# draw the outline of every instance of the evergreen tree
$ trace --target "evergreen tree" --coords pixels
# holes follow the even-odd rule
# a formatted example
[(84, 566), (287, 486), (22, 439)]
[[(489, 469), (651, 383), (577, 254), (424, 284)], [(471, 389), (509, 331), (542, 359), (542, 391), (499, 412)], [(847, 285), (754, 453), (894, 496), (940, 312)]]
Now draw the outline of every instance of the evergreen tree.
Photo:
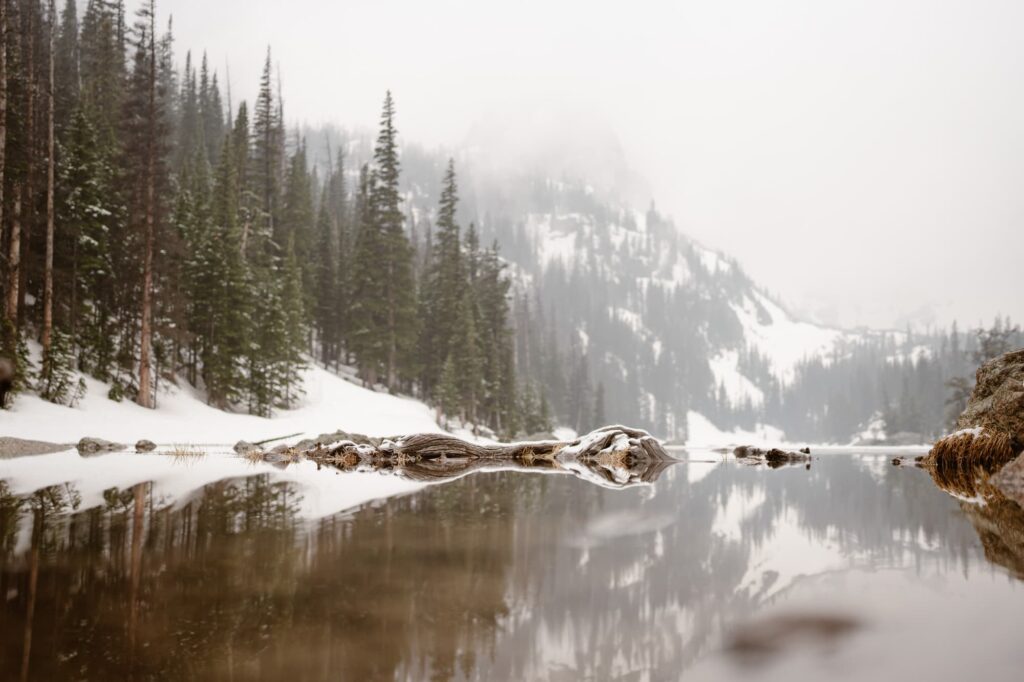
[(390, 91), (386, 95), (381, 118), (380, 130), (374, 152), (375, 175), (369, 191), (374, 227), (379, 234), (381, 245), (381, 258), (378, 263), (383, 272), (384, 319), (382, 328), (387, 387), (395, 392), (399, 385), (399, 371), (412, 365), (411, 351), (417, 336), (417, 325), (415, 315), (415, 285), (413, 277), (413, 253), (403, 226), (404, 219), (399, 188), (400, 163), (398, 156), (397, 133), (394, 124), (394, 104)]
[(337, 359), (340, 349), (339, 338), (340, 334), (339, 323), (338, 279), (337, 268), (339, 262), (344, 266), (344, 261), (337, 261), (339, 254), (336, 237), (335, 223), (330, 212), (330, 187), (322, 191), (317, 223), (317, 241), (315, 253), (315, 287), (313, 291), (314, 305), (314, 322), (319, 338), (321, 362), (326, 366)]
[(457, 376), (457, 388), (459, 399), (459, 405), (464, 423), (471, 423), (477, 426), (477, 407), (483, 386), (483, 361), (481, 355), (481, 339), (478, 332), (479, 324), (479, 309), (473, 289), (466, 287), (462, 299), (456, 306), (458, 316), (456, 322), (455, 333), (449, 357), (454, 353)]
[(462, 262), (462, 248), (460, 232), (456, 219), (458, 197), (454, 161), (450, 159), (444, 178), (434, 237), (425, 281), (421, 293), (422, 324), (419, 342), (422, 386), (425, 395), (431, 396), (438, 381), (442, 365), (451, 352), (453, 340), (456, 336), (460, 303), (466, 286), (466, 278)]
[(349, 313), (348, 346), (354, 354), (363, 380), (372, 387), (377, 383), (380, 371), (386, 360), (387, 347), (384, 339), (386, 320), (384, 313), (386, 302), (383, 296), (385, 271), (382, 265), (385, 247), (370, 192), (374, 179), (368, 166), (364, 165), (361, 171), (356, 203), (357, 228), (353, 258), (351, 263), (353, 284)]
[[(286, 182), (278, 234), (284, 240), (283, 244), (292, 243), (298, 262), (311, 264), (314, 260), (314, 248), (316, 244), (316, 233), (315, 229), (316, 217), (313, 205), (313, 192), (312, 179), (308, 170), (305, 144), (301, 143), (292, 157)], [(313, 310), (315, 305), (313, 300), (316, 286), (316, 269), (312, 267), (302, 268), (302, 295), (304, 302), (304, 309)]]

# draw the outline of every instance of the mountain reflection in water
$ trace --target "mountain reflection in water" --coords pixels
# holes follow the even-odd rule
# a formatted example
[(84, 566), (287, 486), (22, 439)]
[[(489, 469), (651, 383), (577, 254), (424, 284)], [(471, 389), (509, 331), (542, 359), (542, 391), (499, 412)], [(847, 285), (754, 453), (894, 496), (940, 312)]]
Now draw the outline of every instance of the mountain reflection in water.
[[(984, 679), (1016, 679), (1024, 656), (1013, 634), (1024, 600), (1013, 557), (992, 563), (965, 504), (939, 489), (923, 470), (890, 466), (885, 456), (827, 455), (811, 466), (773, 470), (726, 461), (681, 463), (660, 473), (653, 484), (610, 489), (568, 476), (529, 475), (513, 471), (475, 473), (317, 520), (304, 516), (304, 487), (263, 474), (219, 480), (169, 504), (148, 482), (104, 492), (102, 506), (74, 512), (80, 496), (75, 483), (52, 486), (22, 497), (0, 482), (0, 632), (0, 671), (5, 679), (127, 678), (272, 679), (674, 680), (740, 677), (891, 679), (895, 673), (947, 680), (981, 672)], [(365, 479), (324, 470), (319, 474), (360, 486)]]

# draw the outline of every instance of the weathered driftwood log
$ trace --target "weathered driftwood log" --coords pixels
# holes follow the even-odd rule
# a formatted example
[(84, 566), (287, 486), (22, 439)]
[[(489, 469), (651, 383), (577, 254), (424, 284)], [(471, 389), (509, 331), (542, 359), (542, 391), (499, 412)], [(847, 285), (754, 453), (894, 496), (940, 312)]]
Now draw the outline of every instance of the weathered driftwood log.
[(444, 480), (462, 476), (470, 472), (485, 469), (547, 470), (576, 474), (597, 483), (619, 487), (655, 480), (674, 460), (657, 440), (644, 431), (621, 426), (607, 426), (571, 441), (544, 441), (503, 444), (480, 444), (441, 434), (423, 434), (381, 439), (343, 433), (329, 434), (288, 447), (280, 447), (269, 453), (275, 456), (301, 457), (346, 471), (388, 470), (418, 480)]

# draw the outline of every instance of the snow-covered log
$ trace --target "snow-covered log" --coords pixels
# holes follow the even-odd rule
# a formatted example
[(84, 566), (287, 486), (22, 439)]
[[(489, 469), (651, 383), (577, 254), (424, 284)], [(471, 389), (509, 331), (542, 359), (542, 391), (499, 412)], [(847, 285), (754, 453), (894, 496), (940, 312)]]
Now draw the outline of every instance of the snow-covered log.
[(276, 454), (291, 457), (302, 457), (344, 470), (371, 470), (391, 469), (405, 476), (420, 480), (443, 480), (461, 476), (472, 471), (489, 468), (559, 470), (615, 487), (652, 481), (674, 461), (657, 439), (644, 431), (622, 426), (606, 426), (569, 442), (556, 440), (502, 444), (481, 444), (442, 434), (419, 434), (394, 438), (374, 439), (346, 434), (332, 434), (288, 448), (279, 448)]

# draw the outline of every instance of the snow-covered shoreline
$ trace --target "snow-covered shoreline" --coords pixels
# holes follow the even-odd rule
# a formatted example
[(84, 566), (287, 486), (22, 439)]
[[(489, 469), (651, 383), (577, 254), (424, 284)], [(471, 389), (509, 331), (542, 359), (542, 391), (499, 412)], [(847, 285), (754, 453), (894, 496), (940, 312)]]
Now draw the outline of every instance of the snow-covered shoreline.
[(304, 380), (305, 395), (296, 409), (279, 411), (272, 419), (222, 411), (206, 404), (199, 393), (187, 387), (171, 386), (159, 392), (157, 409), (149, 410), (128, 401), (114, 402), (107, 397), (108, 386), (86, 376), (87, 393), (75, 408), (69, 408), (48, 402), (29, 392), (19, 395), (9, 410), (0, 411), (0, 436), (72, 444), (87, 435), (129, 444), (141, 439), (149, 439), (159, 444), (208, 445), (231, 444), (241, 439), (254, 441), (294, 434), (315, 435), (340, 429), (378, 436), (414, 433), (442, 432), (435, 419), (433, 409), (415, 399), (369, 390), (316, 366), (306, 369)]

